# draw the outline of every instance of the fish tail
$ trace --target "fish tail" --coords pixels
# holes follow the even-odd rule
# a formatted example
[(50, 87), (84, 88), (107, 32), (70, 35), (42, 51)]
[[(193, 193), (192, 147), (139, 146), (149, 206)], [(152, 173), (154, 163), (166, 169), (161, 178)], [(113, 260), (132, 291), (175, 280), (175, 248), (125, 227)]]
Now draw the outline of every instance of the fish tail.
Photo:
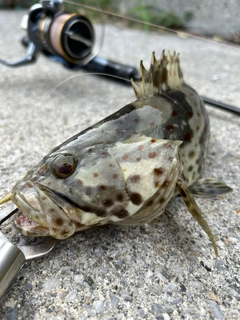
[(139, 99), (151, 96), (160, 92), (165, 92), (171, 89), (179, 89), (182, 85), (184, 83), (183, 76), (180, 66), (179, 59), (179, 55), (175, 52), (171, 55), (169, 51), (166, 56), (164, 50), (163, 50), (161, 58), (157, 60), (153, 51), (152, 56), (151, 65), (149, 71), (145, 69), (142, 61), (140, 62), (139, 77), (139, 83), (135, 83), (131, 78), (131, 82), (137, 98)]

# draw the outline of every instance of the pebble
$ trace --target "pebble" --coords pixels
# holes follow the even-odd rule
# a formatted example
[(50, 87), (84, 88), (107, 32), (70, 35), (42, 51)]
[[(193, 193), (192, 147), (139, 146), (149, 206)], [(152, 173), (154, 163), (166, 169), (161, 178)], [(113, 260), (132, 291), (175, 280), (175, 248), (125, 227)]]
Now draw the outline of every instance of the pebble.
[(213, 314), (216, 319), (224, 319), (224, 316), (221, 311), (219, 306), (216, 302), (212, 301), (209, 301), (209, 307), (211, 310)]
[(215, 262), (215, 268), (217, 268), (219, 270), (224, 271), (228, 270), (228, 268), (224, 262), (224, 261), (217, 259)]
[(74, 281), (78, 284), (83, 285), (84, 281), (84, 276), (82, 275), (75, 275), (74, 277)]
[(104, 308), (104, 301), (102, 300), (98, 300), (94, 301), (93, 305), (94, 305), (96, 312), (99, 313), (103, 312)]
[(58, 277), (54, 277), (49, 279), (44, 283), (44, 288), (48, 290), (50, 290), (56, 288), (60, 283), (59, 279)]
[(122, 291), (121, 292), (121, 297), (126, 301), (130, 301), (130, 303), (133, 299), (129, 292), (125, 290), (124, 290)]
[(95, 317), (97, 313), (96, 312), (94, 309), (86, 305), (83, 306), (89, 317)]
[(187, 291), (186, 287), (184, 286), (186, 285), (180, 284), (181, 291), (183, 292), (183, 293)]
[(67, 296), (66, 295), (66, 300), (69, 301), (70, 301), (76, 298), (76, 293), (74, 292), (69, 292)]
[(179, 297), (175, 298), (170, 301), (172, 305), (173, 304), (178, 304), (182, 302), (183, 302), (183, 298), (182, 297)]
[(109, 295), (111, 302), (113, 308), (117, 308), (119, 304), (119, 298), (110, 292)]
[(15, 308), (10, 308), (12, 309), (8, 309), (5, 315), (5, 319), (3, 320), (13, 320), (17, 319), (17, 309)]
[(163, 309), (161, 305), (157, 303), (154, 303), (153, 305), (152, 303), (151, 310), (154, 314), (159, 314), (163, 312)]

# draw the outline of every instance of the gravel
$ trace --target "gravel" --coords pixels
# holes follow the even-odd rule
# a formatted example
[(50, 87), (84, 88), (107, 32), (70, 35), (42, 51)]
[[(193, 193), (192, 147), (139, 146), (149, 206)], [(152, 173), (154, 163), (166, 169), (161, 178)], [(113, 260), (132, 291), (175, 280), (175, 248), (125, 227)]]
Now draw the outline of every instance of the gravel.
[[(59, 241), (55, 249), (46, 257), (26, 263), (0, 304), (0, 319), (45, 319), (63, 320), (74, 319), (126, 319), (130, 320), (147, 319), (169, 320), (174, 319), (226, 319), (235, 320), (240, 319), (240, 276), (239, 272), (240, 202), (239, 194), (240, 184), (240, 117), (209, 107), (212, 138), (204, 175), (224, 180), (233, 188), (233, 193), (216, 198), (197, 199), (215, 235), (220, 257), (215, 257), (210, 241), (188, 213), (180, 198), (176, 197), (169, 203), (166, 213), (153, 222), (139, 227), (127, 227), (105, 226), (81, 232), (64, 241)], [(74, 73), (40, 56), (36, 64), (23, 68), (11, 69), (0, 65), (0, 147), (1, 196), (5, 195), (18, 180), (52, 148), (66, 139), (113, 112), (134, 99), (131, 88), (93, 76), (85, 76), (82, 72)], [(147, 66), (153, 49), (159, 57), (163, 48), (181, 52), (181, 63), (186, 81), (202, 95), (240, 107), (239, 73), (240, 67), (239, 50), (195, 39), (154, 32), (150, 33), (107, 25), (101, 55), (120, 62), (136, 66), (142, 58)], [(24, 51), (19, 42), (24, 33), (17, 28), (23, 12), (0, 11), (0, 57), (12, 60), (24, 55)], [(18, 234), (10, 221), (3, 224), (2, 230), (13, 243), (24, 243), (23, 237)], [(76, 76), (53, 91), (64, 79)]]

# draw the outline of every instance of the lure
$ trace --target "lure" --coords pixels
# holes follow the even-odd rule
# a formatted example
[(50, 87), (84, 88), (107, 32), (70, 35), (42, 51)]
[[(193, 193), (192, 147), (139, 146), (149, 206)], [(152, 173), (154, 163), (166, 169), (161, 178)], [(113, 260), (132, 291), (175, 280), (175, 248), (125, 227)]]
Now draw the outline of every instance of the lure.
[(132, 80), (132, 85), (138, 100), (125, 106), (120, 110), (76, 135), (52, 150), (39, 164), (29, 171), (23, 180), (19, 181), (9, 194), (0, 201), (2, 203), (11, 199), (20, 210), (15, 222), (16, 228), (26, 236), (51, 236), (58, 239), (64, 239), (81, 230), (104, 224), (137, 225), (149, 222), (163, 213), (170, 199), (179, 193), (191, 214), (210, 238), (217, 256), (218, 253), (214, 238), (209, 226), (193, 196), (215, 196), (232, 190), (224, 183), (212, 178), (200, 178), (207, 153), (210, 131), (209, 118), (203, 102), (195, 90), (184, 82), (179, 62), (179, 56), (175, 53), (165, 55), (164, 50), (161, 57), (158, 61), (153, 53), (149, 72), (140, 62), (140, 79), (138, 84)]

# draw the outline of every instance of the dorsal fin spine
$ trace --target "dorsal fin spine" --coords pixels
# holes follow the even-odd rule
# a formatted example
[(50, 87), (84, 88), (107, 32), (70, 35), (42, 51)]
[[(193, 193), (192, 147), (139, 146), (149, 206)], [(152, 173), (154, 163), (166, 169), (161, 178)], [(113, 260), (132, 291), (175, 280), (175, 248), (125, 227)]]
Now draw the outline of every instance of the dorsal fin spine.
[(151, 96), (160, 92), (165, 92), (171, 89), (180, 89), (181, 85), (184, 83), (179, 63), (179, 55), (175, 52), (171, 55), (169, 51), (166, 56), (164, 49), (162, 52), (161, 58), (157, 61), (154, 51), (152, 54), (150, 70), (148, 72), (145, 68), (142, 61), (140, 63), (140, 67), (139, 74), (140, 78), (139, 83), (136, 83), (131, 79), (132, 86), (138, 99), (140, 99)]

